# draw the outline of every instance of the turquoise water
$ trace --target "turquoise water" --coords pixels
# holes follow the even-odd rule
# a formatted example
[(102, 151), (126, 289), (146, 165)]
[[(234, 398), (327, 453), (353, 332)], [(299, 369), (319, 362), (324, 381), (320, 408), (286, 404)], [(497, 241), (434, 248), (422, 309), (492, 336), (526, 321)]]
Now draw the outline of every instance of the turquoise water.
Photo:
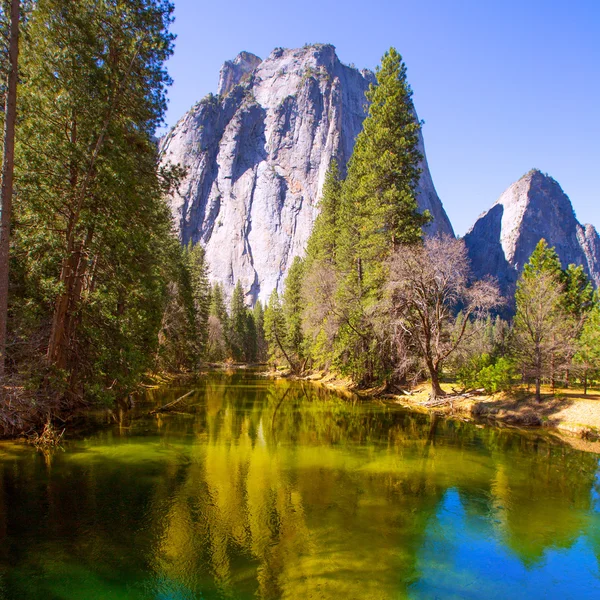
[(179, 413), (148, 416), (151, 405), (139, 405), (134, 412), (117, 415), (116, 422), (81, 439), (67, 440), (62, 450), (46, 454), (18, 444), (0, 444), (0, 599), (138, 599), (287, 598), (291, 599), (486, 598), (600, 598), (600, 483), (597, 454), (583, 453), (539, 433), (526, 434), (418, 415), (375, 402), (348, 401), (309, 384), (268, 380), (249, 373), (213, 374), (186, 388), (174, 388), (149, 396), (148, 403), (162, 405), (191, 389), (195, 390)]

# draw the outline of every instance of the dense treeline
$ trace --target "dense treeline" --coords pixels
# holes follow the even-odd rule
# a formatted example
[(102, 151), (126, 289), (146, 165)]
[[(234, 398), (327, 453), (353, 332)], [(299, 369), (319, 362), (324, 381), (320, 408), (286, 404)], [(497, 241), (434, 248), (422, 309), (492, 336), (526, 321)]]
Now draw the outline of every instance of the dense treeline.
[[(162, 123), (166, 105), (165, 91), (170, 82), (164, 64), (173, 49), (173, 36), (169, 31), (174, 6), (166, 0), (76, 0), (38, 0), (30, 3), (4, 2), (2, 23), (6, 40), (12, 27), (6, 18), (11, 5), (21, 4), (14, 193), (11, 228), (6, 358), (0, 353), (6, 372), (0, 387), (12, 400), (24, 396), (43, 411), (72, 405), (82, 400), (119, 398), (135, 387), (144, 373), (157, 368), (190, 366), (207, 344), (208, 301), (206, 296), (202, 252), (181, 248), (172, 230), (171, 217), (164, 198), (179, 180), (180, 168), (159, 169), (155, 129)], [(5, 60), (2, 64), (5, 75), (11, 71)]]

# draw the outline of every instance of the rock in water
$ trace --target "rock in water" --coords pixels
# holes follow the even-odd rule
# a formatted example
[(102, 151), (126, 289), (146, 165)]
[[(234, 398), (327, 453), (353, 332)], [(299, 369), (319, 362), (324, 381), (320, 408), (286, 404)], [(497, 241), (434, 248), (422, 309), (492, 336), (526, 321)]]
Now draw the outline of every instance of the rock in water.
[[(375, 79), (372, 72), (342, 65), (332, 45), (313, 45), (298, 49), (275, 49), (265, 61), (244, 51), (235, 60), (226, 62), (221, 69), (218, 96), (209, 95), (192, 108), (163, 140), (160, 147), (162, 164), (174, 163), (187, 167), (187, 174), (179, 190), (170, 201), (182, 243), (201, 243), (206, 247), (211, 279), (222, 283), (229, 295), (237, 280), (241, 280), (250, 301), (266, 300), (274, 288), (281, 291), (286, 273), (295, 255), (302, 255), (318, 210), (317, 206), (326, 172), (333, 157), (344, 170), (365, 116), (366, 101), (365, 92)], [(452, 234), (452, 228), (435, 190), (427, 164), (424, 158), (418, 196), (420, 208), (430, 210), (435, 219), (427, 229), (428, 235), (440, 232)], [(425, 154), (421, 137), (421, 153)]]
[(555, 248), (564, 268), (570, 264), (582, 265), (597, 288), (600, 284), (600, 239), (593, 225), (582, 226), (577, 220), (570, 200), (555, 180), (537, 170), (532, 170), (507, 189), (489, 211), (481, 215), (465, 236), (465, 240), (472, 263), (474, 275), (478, 278), (493, 276), (498, 278), (503, 293), (507, 296), (513, 295), (518, 277), (539, 241), (543, 238)]

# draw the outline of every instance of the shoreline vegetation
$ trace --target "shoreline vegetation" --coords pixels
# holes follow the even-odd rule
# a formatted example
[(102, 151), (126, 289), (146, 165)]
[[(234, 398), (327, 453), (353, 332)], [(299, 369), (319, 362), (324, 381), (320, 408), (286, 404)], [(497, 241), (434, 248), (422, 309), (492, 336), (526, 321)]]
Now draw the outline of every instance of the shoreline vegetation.
[(543, 403), (539, 403), (531, 386), (523, 385), (515, 386), (511, 391), (488, 394), (481, 390), (462, 392), (456, 390), (455, 384), (442, 382), (441, 386), (448, 395), (444, 403), (431, 406), (428, 382), (423, 382), (411, 390), (386, 391), (385, 386), (362, 389), (349, 379), (330, 373), (316, 372), (298, 376), (287, 370), (269, 370), (262, 374), (267, 377), (304, 381), (320, 385), (342, 395), (350, 395), (369, 400), (378, 400), (393, 406), (399, 406), (413, 411), (433, 414), (447, 418), (457, 418), (475, 423), (533, 431), (542, 430), (558, 436), (561, 440), (578, 449), (600, 454), (600, 390), (589, 390), (585, 396), (580, 388), (556, 388), (553, 393), (550, 386), (542, 386)]

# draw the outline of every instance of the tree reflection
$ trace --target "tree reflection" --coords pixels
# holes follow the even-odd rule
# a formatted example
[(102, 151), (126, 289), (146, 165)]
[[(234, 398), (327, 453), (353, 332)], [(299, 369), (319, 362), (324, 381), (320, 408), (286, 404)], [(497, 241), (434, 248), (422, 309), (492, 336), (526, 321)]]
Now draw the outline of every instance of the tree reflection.
[[(71, 576), (70, 585), (81, 595), (87, 581), (92, 589), (121, 589), (129, 598), (380, 598), (402, 598), (430, 580), (432, 555), (451, 546), (443, 523), (465, 528), (484, 544), (497, 543), (529, 569), (542, 568), (544, 555), (551, 549), (570, 549), (584, 535), (599, 557), (597, 458), (554, 443), (536, 434), (524, 435), (505, 430), (480, 429), (459, 421), (440, 420), (380, 405), (340, 399), (320, 387), (286, 381), (272, 381), (238, 373), (212, 375), (199, 383), (184, 412), (140, 418), (76, 444), (54, 458), (51, 470), (30, 451), (4, 456), (0, 463), (0, 566), (8, 598), (35, 585), (39, 595), (58, 596), (57, 564)], [(154, 403), (164, 404), (182, 392), (175, 389)], [(483, 569), (485, 556), (473, 556), (472, 569)], [(462, 509), (452, 508), (455, 496)]]

